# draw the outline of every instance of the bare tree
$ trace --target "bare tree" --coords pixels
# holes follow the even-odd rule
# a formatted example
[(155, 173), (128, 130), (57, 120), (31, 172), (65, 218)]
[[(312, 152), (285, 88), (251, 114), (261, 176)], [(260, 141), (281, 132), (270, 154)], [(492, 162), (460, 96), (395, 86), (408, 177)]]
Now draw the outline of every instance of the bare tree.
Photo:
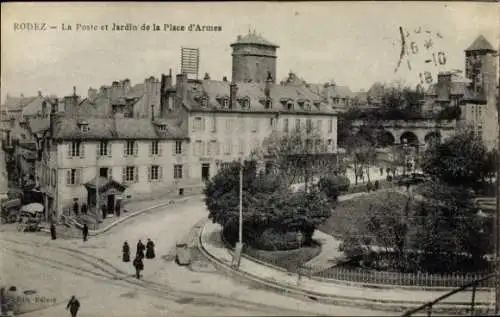
[(286, 186), (303, 181), (307, 185), (317, 174), (333, 172), (335, 167), (328, 153), (328, 146), (326, 142), (319, 133), (317, 127), (308, 126), (296, 129), (290, 132), (282, 132), (274, 131), (262, 142), (261, 146), (253, 150), (251, 154), (251, 158), (259, 162), (266, 162), (266, 166), (269, 172), (278, 173), (284, 185)]

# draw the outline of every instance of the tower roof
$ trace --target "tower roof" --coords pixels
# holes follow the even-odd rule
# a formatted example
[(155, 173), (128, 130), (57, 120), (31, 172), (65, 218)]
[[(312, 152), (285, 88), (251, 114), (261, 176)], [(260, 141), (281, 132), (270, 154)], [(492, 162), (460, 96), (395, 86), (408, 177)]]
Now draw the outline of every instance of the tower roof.
[(466, 52), (471, 51), (496, 51), (493, 47), (483, 35), (479, 35), (471, 45), (465, 50)]
[(237, 38), (236, 42), (234, 42), (231, 46), (243, 44), (258, 45), (267, 46), (277, 48), (279, 48), (279, 46), (275, 44), (272, 43), (264, 38), (259, 34), (254, 33), (256, 32), (250, 33), (250, 31), (247, 35), (243, 36), (239, 35)]

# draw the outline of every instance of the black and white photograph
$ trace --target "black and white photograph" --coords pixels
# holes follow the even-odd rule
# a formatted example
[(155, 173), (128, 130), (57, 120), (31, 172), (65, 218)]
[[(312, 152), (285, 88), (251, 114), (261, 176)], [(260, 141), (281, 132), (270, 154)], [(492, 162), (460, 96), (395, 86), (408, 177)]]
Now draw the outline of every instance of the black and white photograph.
[(500, 316), (500, 99), (500, 7), (496, 1), (299, 1), (141, 2), (1, 2), (0, 156), (0, 316), (51, 317), (276, 316)]

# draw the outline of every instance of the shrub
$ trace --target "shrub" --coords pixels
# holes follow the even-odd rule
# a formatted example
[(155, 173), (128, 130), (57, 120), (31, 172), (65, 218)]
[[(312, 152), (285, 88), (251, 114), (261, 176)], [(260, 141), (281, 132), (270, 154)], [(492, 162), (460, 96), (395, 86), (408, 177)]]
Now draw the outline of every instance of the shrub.
[(321, 191), (330, 199), (336, 201), (339, 195), (347, 192), (349, 189), (350, 182), (348, 178), (344, 176), (335, 176), (331, 177), (324, 177), (319, 180), (318, 185)]

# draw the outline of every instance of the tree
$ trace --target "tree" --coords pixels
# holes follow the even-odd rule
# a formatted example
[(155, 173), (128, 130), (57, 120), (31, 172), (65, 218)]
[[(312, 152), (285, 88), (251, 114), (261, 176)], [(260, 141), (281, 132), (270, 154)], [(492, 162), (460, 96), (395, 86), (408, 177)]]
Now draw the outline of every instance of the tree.
[(410, 226), (411, 235), (410, 239), (413, 250), (420, 250), (416, 255), (417, 263), (421, 269), (428, 271), (454, 271), (474, 268), (476, 269), (483, 264), (483, 256), (490, 250), (489, 239), (483, 218), (478, 215), (479, 209), (474, 199), (474, 194), (469, 188), (462, 186), (451, 186), (444, 182), (436, 181), (427, 183), (422, 190), (423, 199), (417, 202)]
[(315, 128), (311, 126), (294, 130), (286, 133), (279, 133), (275, 131), (263, 141), (261, 147), (254, 149), (251, 155), (252, 159), (256, 161), (266, 161), (275, 173), (279, 174), (280, 180), (284, 185), (288, 185), (303, 181), (307, 183), (317, 174), (322, 174), (332, 172), (336, 167), (333, 163), (325, 166), (320, 166), (316, 164), (314, 159), (316, 155), (329, 152), (325, 141)]
[[(347, 141), (347, 152), (351, 158), (355, 174), (355, 184), (358, 185), (358, 179), (363, 176), (363, 171), (366, 167), (369, 172), (369, 168), (376, 158), (376, 152), (374, 147), (370, 141), (365, 138), (363, 134), (355, 134), (350, 137)], [(368, 180), (370, 180), (369, 177), (369, 173), (368, 174)]]
[(429, 147), (424, 154), (421, 166), (424, 172), (436, 177), (446, 183), (452, 185), (460, 184), (467, 187), (473, 188), (477, 188), (484, 175), (484, 171), (488, 168), (487, 151), (481, 139), (469, 131), (464, 131), (446, 140), (442, 143)]
[(344, 176), (340, 176), (336, 175), (331, 177), (323, 177), (319, 180), (318, 185), (319, 189), (333, 202), (336, 202), (339, 195), (347, 192), (350, 184), (350, 182), (348, 178)]

